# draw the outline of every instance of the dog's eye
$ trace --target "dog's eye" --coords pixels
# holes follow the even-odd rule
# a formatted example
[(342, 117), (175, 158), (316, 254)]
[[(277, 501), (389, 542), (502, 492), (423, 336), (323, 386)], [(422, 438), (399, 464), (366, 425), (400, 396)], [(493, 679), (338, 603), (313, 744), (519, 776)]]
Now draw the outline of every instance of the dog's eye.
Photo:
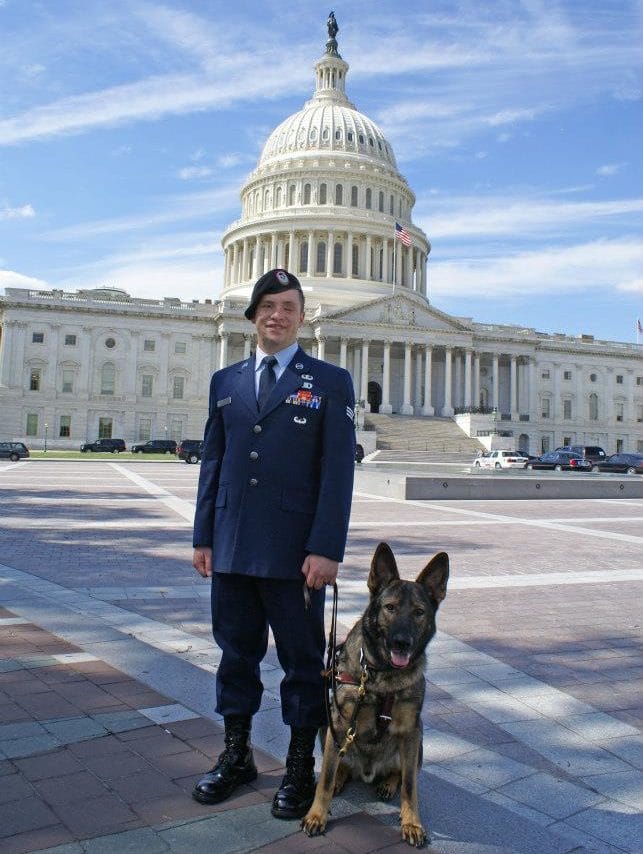
[(424, 616), (424, 610), (420, 608), (416, 608), (413, 613), (415, 617), (420, 618)]
[(395, 611), (395, 607), (392, 603), (388, 603), (384, 605), (385, 610), (391, 613)]

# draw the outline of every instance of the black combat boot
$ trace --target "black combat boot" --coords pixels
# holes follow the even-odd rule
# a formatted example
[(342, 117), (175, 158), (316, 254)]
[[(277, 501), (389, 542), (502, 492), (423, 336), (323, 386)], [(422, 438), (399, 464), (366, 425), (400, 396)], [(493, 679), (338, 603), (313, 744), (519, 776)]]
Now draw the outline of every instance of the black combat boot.
[(257, 779), (257, 771), (249, 742), (251, 722), (251, 717), (243, 715), (224, 716), (225, 734), (225, 750), (219, 757), (216, 765), (197, 782), (192, 793), (193, 798), (201, 803), (208, 804), (218, 803), (229, 797), (238, 786)]
[(282, 819), (297, 819), (302, 817), (306, 814), (312, 803), (315, 791), (314, 758), (313, 754), (317, 728), (301, 728), (291, 727), (291, 738), (286, 763), (286, 773), (279, 788), (273, 799), (271, 811), (273, 816)]

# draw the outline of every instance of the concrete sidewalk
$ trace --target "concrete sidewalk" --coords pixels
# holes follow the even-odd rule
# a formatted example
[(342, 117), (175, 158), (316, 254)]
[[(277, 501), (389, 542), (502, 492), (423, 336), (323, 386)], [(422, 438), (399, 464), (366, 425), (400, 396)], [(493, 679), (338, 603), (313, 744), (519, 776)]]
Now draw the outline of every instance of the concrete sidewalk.
[[(380, 815), (368, 787), (356, 783), (348, 787), (346, 796), (334, 799), (327, 835), (310, 840), (299, 829), (298, 822), (276, 821), (270, 814), (270, 802), (284, 771), (282, 760), (255, 746), (259, 778), (222, 805), (202, 806), (189, 796), (196, 778), (212, 764), (223, 748), (222, 727), (98, 658), (6, 609), (0, 611), (0, 843), (4, 854), (39, 851), (63, 854), (118, 852), (194, 854), (197, 850), (212, 850), (220, 854), (236, 852), (331, 852), (357, 854), (379, 851), (408, 851), (396, 827), (398, 805), (381, 805)], [(567, 852), (585, 850), (490, 802), (484, 805), (472, 794), (423, 772), (420, 776), (420, 797), (442, 816), (433, 845), (424, 850), (439, 852)]]

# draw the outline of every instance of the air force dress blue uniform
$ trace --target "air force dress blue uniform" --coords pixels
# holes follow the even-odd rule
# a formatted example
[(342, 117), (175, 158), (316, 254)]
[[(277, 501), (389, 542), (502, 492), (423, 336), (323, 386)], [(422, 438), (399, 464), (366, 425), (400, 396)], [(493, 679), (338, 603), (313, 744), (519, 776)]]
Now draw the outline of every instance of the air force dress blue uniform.
[(252, 715), (259, 709), (262, 691), (259, 666), (268, 646), (268, 623), (272, 629), (284, 675), (281, 688), (283, 722), (295, 727), (317, 727), (324, 723), (322, 668), (324, 652), (324, 590), (310, 590), (311, 604), (306, 610), (301, 569), (307, 554), (318, 554), (340, 563), (343, 559), (349, 521), (354, 469), (354, 392), (348, 371), (313, 358), (298, 348), (259, 412), (256, 400), (254, 356), (216, 372), (212, 378), (194, 525), (194, 546), (212, 547), (212, 615), (214, 636), (223, 653), (217, 676), (217, 711), (223, 715)]

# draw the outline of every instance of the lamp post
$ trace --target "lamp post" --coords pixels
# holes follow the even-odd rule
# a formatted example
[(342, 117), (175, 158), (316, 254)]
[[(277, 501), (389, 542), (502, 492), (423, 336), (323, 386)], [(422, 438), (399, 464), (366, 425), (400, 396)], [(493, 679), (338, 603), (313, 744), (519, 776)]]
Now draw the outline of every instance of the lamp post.
[(48, 429), (48, 423), (45, 422), (44, 427), (45, 432), (44, 433), (44, 453), (48, 452), (47, 451), (47, 447)]

